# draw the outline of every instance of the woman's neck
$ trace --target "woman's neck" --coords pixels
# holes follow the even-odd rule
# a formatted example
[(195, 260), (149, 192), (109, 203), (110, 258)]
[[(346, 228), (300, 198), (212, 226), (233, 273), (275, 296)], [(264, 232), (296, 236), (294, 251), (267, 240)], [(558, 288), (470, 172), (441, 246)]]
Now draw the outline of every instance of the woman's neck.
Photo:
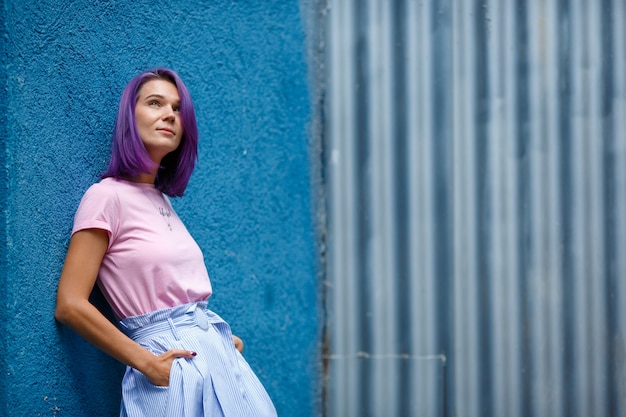
[(155, 184), (156, 177), (157, 176), (153, 174), (143, 173), (138, 176), (133, 178), (128, 178), (129, 181), (139, 183)]

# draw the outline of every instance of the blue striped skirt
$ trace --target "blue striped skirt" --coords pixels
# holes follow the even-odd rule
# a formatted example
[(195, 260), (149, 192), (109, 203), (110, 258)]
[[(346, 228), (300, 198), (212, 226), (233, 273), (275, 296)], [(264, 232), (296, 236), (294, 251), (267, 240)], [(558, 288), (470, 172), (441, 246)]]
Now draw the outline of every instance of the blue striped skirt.
[(207, 302), (198, 302), (126, 318), (119, 323), (122, 331), (142, 346), (157, 356), (170, 349), (182, 349), (198, 352), (194, 359), (180, 358), (174, 360), (170, 373), (170, 382), (168, 387), (155, 386), (139, 371), (131, 367), (127, 367), (122, 383), (121, 417), (255, 417), (276, 417), (276, 411), (266, 391), (241, 354), (235, 349), (230, 328), (220, 317), (206, 308)]

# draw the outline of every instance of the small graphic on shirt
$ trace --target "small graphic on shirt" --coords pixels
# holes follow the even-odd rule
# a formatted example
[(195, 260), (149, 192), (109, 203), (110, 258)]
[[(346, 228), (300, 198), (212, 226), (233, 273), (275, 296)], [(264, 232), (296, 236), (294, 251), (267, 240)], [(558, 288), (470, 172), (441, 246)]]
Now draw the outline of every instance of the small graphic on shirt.
[(170, 231), (172, 230), (172, 227), (170, 221), (170, 217), (172, 216), (172, 212), (169, 208), (159, 207), (158, 210), (161, 215), (165, 221)]
[(159, 210), (160, 214), (164, 217), (170, 218), (171, 216), (172, 215), (170, 210), (168, 209), (162, 208), (164, 207), (159, 207)]

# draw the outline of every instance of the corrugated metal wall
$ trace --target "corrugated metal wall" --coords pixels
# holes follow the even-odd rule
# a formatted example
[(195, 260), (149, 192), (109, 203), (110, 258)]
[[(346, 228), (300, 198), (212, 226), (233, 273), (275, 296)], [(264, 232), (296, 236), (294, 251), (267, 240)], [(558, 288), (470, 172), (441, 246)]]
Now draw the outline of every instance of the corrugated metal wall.
[(325, 412), (332, 417), (459, 416), (485, 417), (560, 416), (626, 416), (626, 0), (478, 0), (327, 0), (321, 6), (325, 37), (324, 175), (327, 186), (327, 296), (328, 375)]

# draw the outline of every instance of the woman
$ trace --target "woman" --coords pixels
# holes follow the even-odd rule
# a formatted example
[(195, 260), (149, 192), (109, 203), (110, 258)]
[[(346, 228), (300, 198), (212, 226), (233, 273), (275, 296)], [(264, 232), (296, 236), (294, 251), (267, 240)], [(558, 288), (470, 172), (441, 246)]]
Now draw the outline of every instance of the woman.
[[(276, 416), (275, 409), (266, 392), (239, 352), (243, 347), (241, 341), (231, 334), (229, 326), (218, 316), (205, 308), (212, 289), (201, 252), (165, 196), (182, 196), (192, 173), (197, 155), (198, 134), (194, 109), (189, 92), (175, 72), (163, 68), (139, 74), (126, 87), (121, 98), (113, 139), (110, 165), (102, 180), (87, 190), (76, 213), (69, 248), (59, 283), (55, 317), (100, 349), (127, 365), (122, 385), (121, 416), (176, 416)], [(117, 328), (88, 301), (96, 282), (119, 321)]]

